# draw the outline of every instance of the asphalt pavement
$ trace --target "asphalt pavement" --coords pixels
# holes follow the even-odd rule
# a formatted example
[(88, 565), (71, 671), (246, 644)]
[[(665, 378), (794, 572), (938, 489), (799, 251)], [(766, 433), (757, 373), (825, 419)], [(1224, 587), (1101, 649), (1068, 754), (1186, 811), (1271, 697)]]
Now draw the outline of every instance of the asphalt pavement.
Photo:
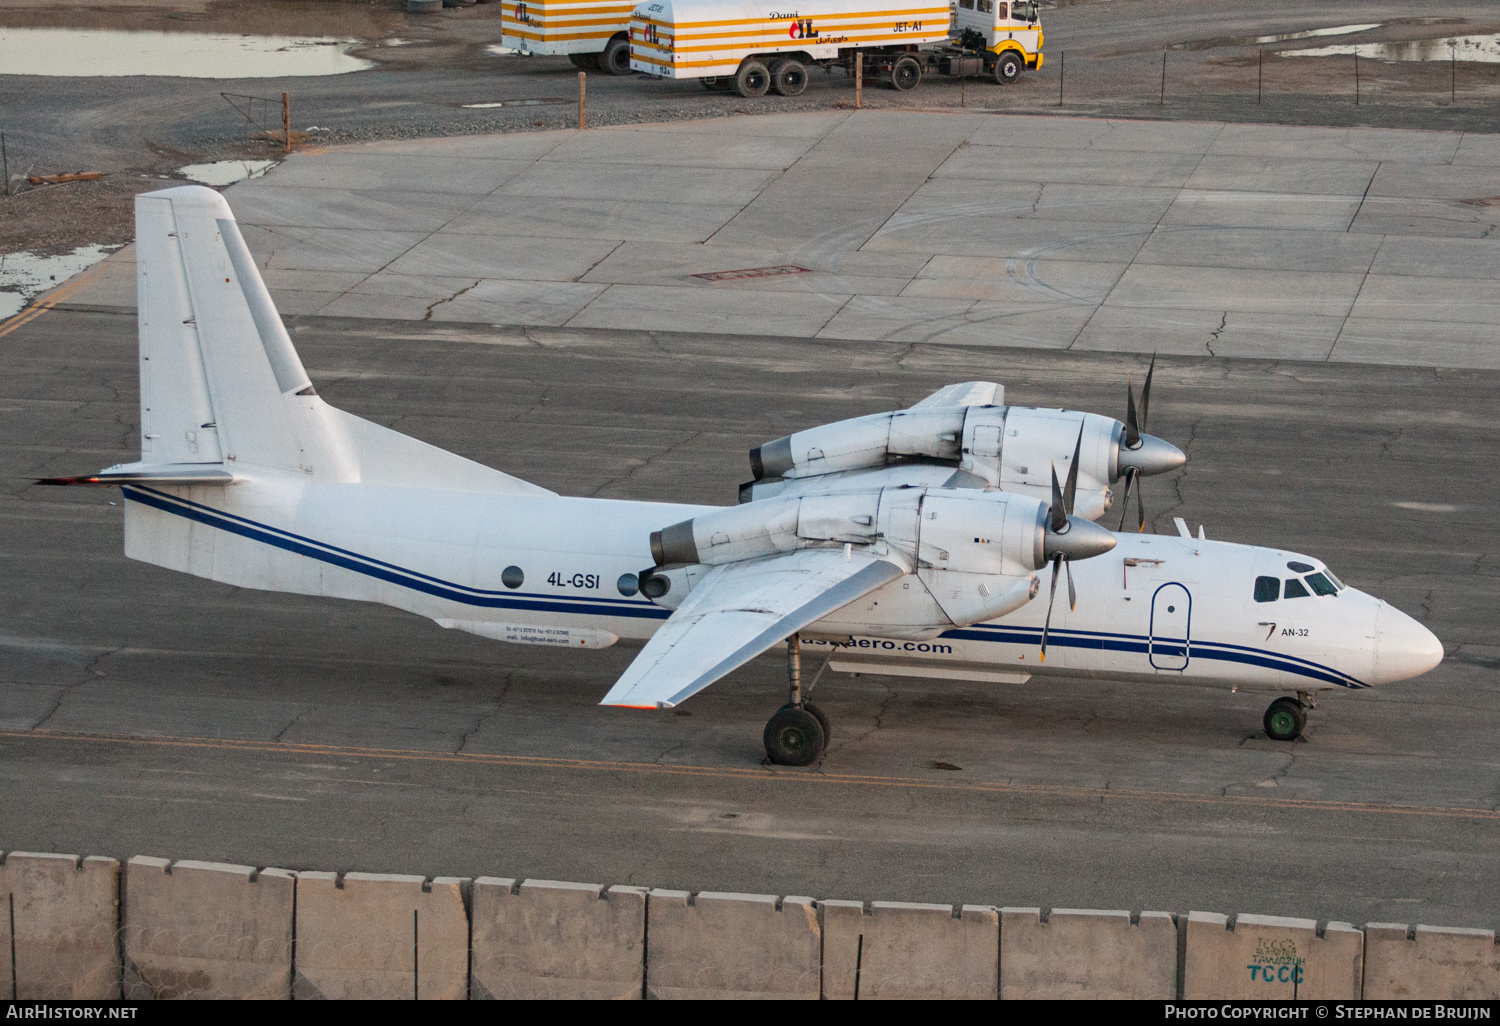
[[(134, 312), (62, 308), (37, 316), (0, 343), (0, 848), (205, 859), (297, 868), (511, 876), (847, 898), (1237, 912), (1485, 927), (1500, 925), (1500, 646), (1495, 640), (1496, 372), (1163, 355), (1157, 366), (1150, 428), (1189, 453), (1185, 472), (1146, 483), (1150, 529), (1169, 531), (1176, 515), (1215, 538), (1285, 545), (1324, 557), (1344, 579), (1415, 614), (1447, 643), (1448, 660), (1419, 680), (1322, 699), (1303, 742), (1271, 743), (1259, 729), (1266, 697), (1183, 685), (1036, 680), (1018, 687), (826, 674), (815, 694), (833, 722), (833, 745), (817, 768), (763, 768), (760, 729), (785, 694), (780, 659), (761, 659), (668, 714), (597, 707), (632, 651), (552, 652), (486, 642), (383, 607), (233, 589), (125, 560), (116, 492), (36, 488), (30, 477), (95, 469), (137, 454)], [(1146, 369), (1137, 355), (685, 333), (288, 318), (317, 388), (333, 404), (566, 493), (729, 504), (748, 473), (747, 448), (804, 426), (909, 404), (943, 383), (985, 376), (1005, 383), (1010, 402), (1124, 412), (1125, 379)]]

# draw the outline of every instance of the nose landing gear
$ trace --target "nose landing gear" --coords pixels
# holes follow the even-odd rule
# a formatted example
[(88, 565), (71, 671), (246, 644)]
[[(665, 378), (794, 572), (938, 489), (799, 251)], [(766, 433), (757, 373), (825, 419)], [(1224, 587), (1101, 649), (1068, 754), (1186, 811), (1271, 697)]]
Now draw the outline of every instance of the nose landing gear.
[(801, 655), (800, 636), (795, 634), (787, 640), (788, 655), (789, 699), (769, 720), (764, 731), (764, 742), (769, 762), (777, 765), (806, 766), (815, 763), (825, 751), (830, 735), (829, 721), (820, 709), (803, 699), (801, 683)]
[(1293, 741), (1300, 737), (1306, 725), (1306, 711), (1314, 707), (1309, 692), (1298, 692), (1297, 698), (1281, 697), (1272, 702), (1264, 715), (1263, 724), (1266, 733), (1272, 740), (1283, 741)]

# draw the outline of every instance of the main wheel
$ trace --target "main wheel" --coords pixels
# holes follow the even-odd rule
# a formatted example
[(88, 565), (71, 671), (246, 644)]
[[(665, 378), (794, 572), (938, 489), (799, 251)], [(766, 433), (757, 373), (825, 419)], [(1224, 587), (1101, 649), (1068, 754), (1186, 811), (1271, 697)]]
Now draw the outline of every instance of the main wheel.
[(764, 741), (767, 754), (772, 763), (779, 765), (804, 766), (814, 763), (822, 753), (826, 743), (819, 719), (804, 707), (783, 706), (769, 719), (764, 732)]
[(908, 91), (915, 88), (922, 80), (922, 67), (914, 57), (904, 56), (898, 59), (892, 67), (891, 76), (891, 86), (898, 91)]
[(804, 91), (808, 80), (807, 70), (804, 65), (795, 60), (779, 60), (770, 67), (771, 87), (777, 94), (789, 97), (797, 96)]
[(610, 40), (603, 51), (597, 58), (600, 69), (612, 75), (621, 76), (631, 74), (629, 40), (623, 36), (616, 36)]
[(1270, 739), (1281, 741), (1292, 741), (1299, 737), (1305, 728), (1306, 718), (1304, 710), (1295, 699), (1284, 697), (1277, 699), (1270, 704), (1263, 718), (1263, 726)]
[(735, 88), (741, 96), (748, 98), (757, 98), (765, 96), (771, 84), (770, 73), (764, 64), (759, 61), (746, 59), (740, 66), (735, 77)]
[(574, 66), (584, 70), (598, 70), (599, 66), (598, 60), (599, 54), (577, 53), (568, 55), (569, 59)]
[(827, 717), (820, 708), (809, 702), (803, 702), (803, 709), (813, 715), (818, 721), (823, 733), (824, 744), (825, 748), (831, 741), (831, 728), (830, 723)]
[(1024, 67), (1021, 57), (1014, 50), (1008, 50), (998, 56), (993, 67), (993, 73), (997, 84), (1006, 85), (1015, 83), (1020, 77)]

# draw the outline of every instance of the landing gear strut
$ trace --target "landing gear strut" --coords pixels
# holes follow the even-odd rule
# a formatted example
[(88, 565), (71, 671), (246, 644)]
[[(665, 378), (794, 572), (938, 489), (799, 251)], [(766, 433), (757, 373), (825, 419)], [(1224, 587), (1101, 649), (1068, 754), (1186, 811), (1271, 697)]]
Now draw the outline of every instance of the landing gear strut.
[(1282, 697), (1272, 702), (1264, 715), (1263, 722), (1266, 733), (1272, 740), (1285, 741), (1292, 741), (1301, 736), (1306, 724), (1306, 711), (1314, 707), (1310, 692), (1301, 691), (1296, 698)]
[(789, 689), (788, 703), (779, 709), (769, 720), (764, 731), (764, 742), (768, 759), (776, 765), (803, 766), (814, 764), (824, 752), (830, 735), (829, 721), (819, 708), (803, 699), (801, 680), (801, 652), (800, 635), (794, 634), (787, 640)]

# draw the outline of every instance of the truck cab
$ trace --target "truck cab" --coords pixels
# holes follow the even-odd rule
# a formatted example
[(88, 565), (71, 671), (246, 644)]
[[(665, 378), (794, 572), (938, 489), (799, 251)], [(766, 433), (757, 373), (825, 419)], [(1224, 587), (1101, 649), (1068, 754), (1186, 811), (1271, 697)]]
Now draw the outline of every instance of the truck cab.
[(956, 0), (955, 32), (968, 45), (986, 49), (1000, 55), (1005, 50), (1017, 51), (1027, 68), (1034, 69), (1041, 66), (1043, 37), (1037, 10), (1037, 0)]

